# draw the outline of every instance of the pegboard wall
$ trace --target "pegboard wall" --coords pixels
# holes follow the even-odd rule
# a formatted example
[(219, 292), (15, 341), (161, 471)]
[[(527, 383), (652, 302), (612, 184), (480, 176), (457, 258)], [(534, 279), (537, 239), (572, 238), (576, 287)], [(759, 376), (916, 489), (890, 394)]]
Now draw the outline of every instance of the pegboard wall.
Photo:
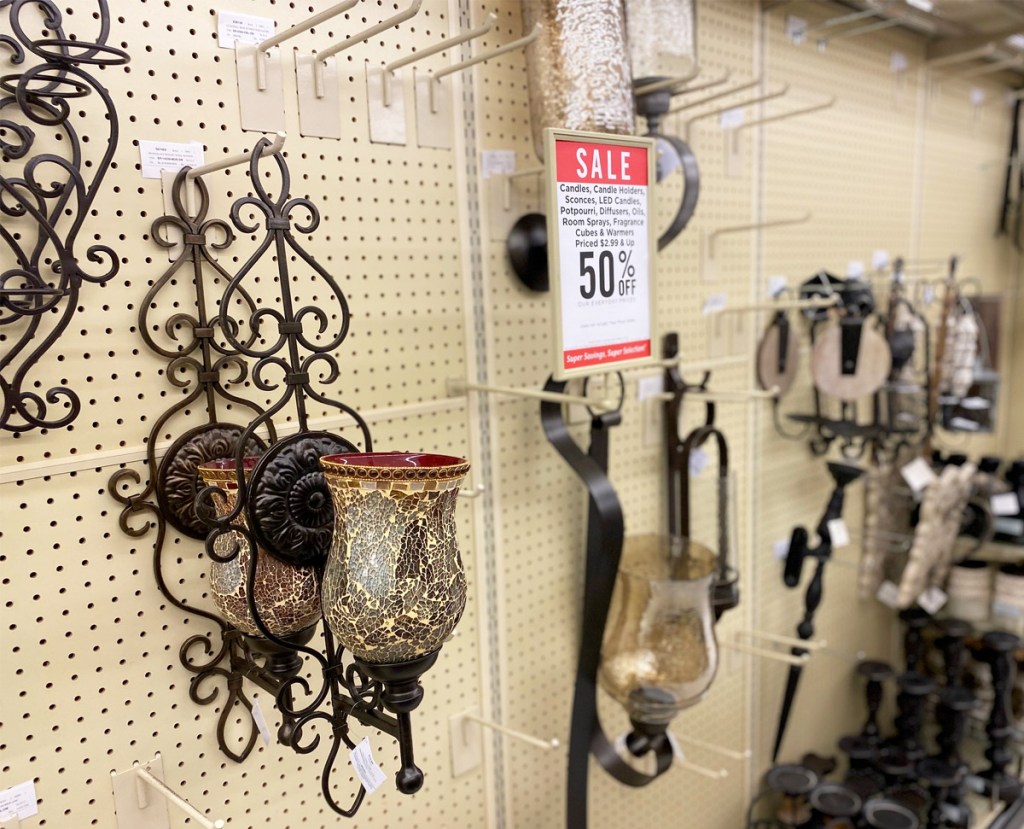
[[(294, 73), (284, 72), (291, 190), (317, 205), (322, 225), (302, 244), (340, 283), (353, 312), (352, 329), (338, 356), (343, 376), (329, 391), (369, 418), (377, 449), (423, 449), (470, 456), (484, 497), (459, 502), (460, 540), (472, 592), (459, 632), (424, 679), (426, 698), (414, 717), (417, 758), (428, 776), (422, 792), (406, 798), (387, 785), (367, 799), (357, 821), (372, 826), (543, 828), (564, 826), (565, 754), (486, 733), (481, 767), (458, 778), (450, 774), (447, 718), (474, 707), (518, 731), (567, 743), (582, 587), (585, 507), (583, 487), (543, 438), (536, 404), (512, 398), (446, 398), (449, 377), (537, 389), (548, 375), (549, 302), (518, 285), (507, 264), (502, 236), (489, 227), (488, 188), (477, 167), (481, 151), (513, 150), (520, 170), (534, 166), (523, 53), (512, 53), (455, 77), (453, 151), (370, 143), (363, 65), (398, 58), (497, 14), (497, 24), (472, 49), (491, 48), (521, 36), (521, 5), (513, 0), (425, 0), (417, 17), (339, 55), (344, 114), (341, 140), (303, 137), (296, 116)], [(153, 419), (180, 393), (137, 332), (139, 303), (169, 264), (150, 227), (163, 211), (160, 181), (140, 177), (138, 140), (200, 141), (209, 160), (250, 148), (258, 136), (240, 130), (233, 53), (216, 45), (216, 7), (176, 0), (113, 1), (111, 42), (130, 52), (132, 63), (99, 71), (122, 117), (121, 143), (86, 235), (117, 250), (121, 272), (105, 286), (86, 286), (71, 328), (38, 368), (42, 383), (71, 382), (83, 396), (83, 413), (68, 429), (0, 436), (0, 584), (3, 590), (0, 713), (0, 789), (34, 778), (41, 811), (22, 826), (114, 828), (109, 773), (162, 752), (167, 781), (205, 812), (235, 827), (345, 825), (319, 799), (320, 750), (304, 757), (272, 742), (238, 765), (221, 756), (215, 740), (217, 706), (194, 706), (177, 652), (188, 635), (212, 632), (167, 605), (152, 580), (152, 539), (122, 535), (106, 481), (120, 465), (145, 475), (145, 442)], [(765, 319), (747, 316), (709, 323), (700, 310), (709, 293), (726, 292), (731, 302), (762, 301), (770, 275), (785, 274), (794, 285), (822, 267), (839, 273), (879, 249), (929, 261), (957, 253), (988, 290), (1010, 292), (1019, 266), (1007, 242), (992, 240), (1010, 124), (998, 81), (974, 81), (985, 103), (972, 106), (967, 84), (925, 70), (923, 40), (896, 30), (834, 43), (823, 53), (785, 38), (785, 7), (767, 14), (749, 0), (699, 2), (698, 58), (709, 73), (731, 70), (734, 84), (760, 78), (763, 91), (789, 82), (791, 93), (762, 107), (764, 116), (837, 97), (832, 109), (743, 132), (738, 157), (728, 158), (718, 118), (697, 122), (690, 137), (702, 171), (702, 197), (690, 228), (660, 256), (658, 324), (679, 333), (684, 361), (700, 361), (714, 350), (715, 325), (730, 325), (731, 352), (751, 354)], [(677, 732), (754, 755), (746, 762), (692, 749), (689, 759), (729, 773), (715, 782), (679, 767), (645, 790), (625, 789), (593, 765), (589, 793), (592, 828), (688, 824), (701, 829), (736, 828), (768, 759), (784, 679), (782, 666), (727, 653), (707, 699), (678, 718)], [(722, 639), (748, 627), (791, 635), (799, 615), (799, 594), (784, 589), (770, 548), (796, 524), (817, 521), (828, 486), (822, 461), (775, 435), (766, 405), (721, 404), (717, 422), (728, 437), (734, 470), (743, 601), (718, 627)], [(892, 613), (856, 600), (853, 546), (829, 568), (818, 629), (839, 655), (819, 655), (808, 668), (783, 756), (825, 751), (861, 717), (860, 694), (844, 651), (887, 656)], [(665, 523), (660, 423), (636, 394), (641, 372), (627, 372), (623, 424), (613, 431), (611, 473), (623, 501), (628, 534), (660, 531)], [(296, 38), (302, 49), (320, 48), (397, 12), (405, 2), (362, 0), (351, 11)], [(179, 591), (210, 607), (202, 543), (171, 536), (166, 551)], [(720, 228), (809, 214), (806, 224), (722, 237), (713, 280), (702, 278), (701, 235)], [(971, 451), (1021, 451), (1022, 434), (1009, 432), (1015, 388), (1004, 386), (995, 435), (954, 443)], [(224, 0), (231, 10), (275, 18), (279, 31), (320, 9), (318, 3)], [(213, 214), (225, 218), (232, 201), (250, 189), (244, 167), (209, 175)], [(717, 370), (712, 386), (736, 391), (753, 386), (749, 364)], [(67, 0), (68, 29), (90, 32), (94, 3)], [(242, 234), (223, 256), (228, 271), (244, 262), (257, 240)], [(187, 410), (157, 440), (162, 447), (204, 417)], [(835, 13), (829, 3), (791, 3), (811, 25)], [(376, 736), (375, 755), (390, 775), (398, 753), (392, 741)], [(346, 432), (351, 426), (325, 409), (313, 413), (313, 424)], [(353, 784), (350, 766), (339, 764), (334, 781), (342, 801)], [(610, 734), (626, 730), (625, 718), (607, 704), (602, 715)], [(190, 302), (185, 280), (161, 299), (171, 305)], [(314, 303), (315, 289), (299, 281), (295, 298)], [(904, 53), (908, 69), (892, 73), (891, 52)], [(268, 695), (251, 689), (276, 727)], [(702, 414), (692, 403), (684, 414), (688, 427)], [(241, 383), (237, 393), (259, 400), (258, 390)], [(460, 54), (432, 57), (436, 67)], [(682, 132), (682, 115), (667, 130)]]

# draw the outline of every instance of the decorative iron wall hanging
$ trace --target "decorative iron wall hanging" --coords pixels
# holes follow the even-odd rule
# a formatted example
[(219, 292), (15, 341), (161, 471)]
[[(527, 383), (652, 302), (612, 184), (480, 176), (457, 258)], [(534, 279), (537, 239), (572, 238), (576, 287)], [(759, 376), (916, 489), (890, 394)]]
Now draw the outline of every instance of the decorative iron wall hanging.
[[(231, 210), (232, 225), (244, 234), (263, 234), (254, 251), (236, 273), (228, 275), (211, 254), (230, 245), (234, 236), (224, 221), (205, 219), (209, 199), (201, 181), (199, 215), (190, 218), (183, 206), (186, 170), (175, 179), (175, 217), (165, 217), (154, 225), (154, 236), (166, 246), (165, 228), (175, 226), (184, 234), (185, 249), (145, 298), (139, 328), (147, 333), (156, 297), (177, 271), (190, 262), (196, 287), (196, 317), (178, 313), (164, 324), (172, 338), (182, 329), (191, 333), (173, 348), (160, 347), (146, 334), (149, 346), (170, 360), (168, 376), (193, 372), (192, 391), (158, 418), (150, 438), (150, 481), (140, 494), (125, 495), (123, 484), (140, 476), (126, 469), (112, 477), (110, 488), (124, 505), (120, 525), (132, 535), (131, 515), (145, 512), (158, 529), (154, 558), (158, 585), (177, 608), (214, 620), (222, 632), (219, 649), (203, 635), (190, 637), (181, 648), (182, 662), (195, 674), (189, 694), (199, 704), (213, 703), (217, 692), (203, 693), (203, 680), (222, 677), (230, 689), (217, 731), (222, 751), (242, 761), (255, 743), (252, 731), (241, 752), (225, 746), (226, 713), (235, 700), (252, 709), (243, 689), (244, 677), (275, 693), (283, 721), (277, 737), (300, 754), (313, 752), (322, 738), (304, 739), (306, 727), (321, 719), (331, 725), (331, 746), (321, 774), (322, 792), (332, 811), (351, 818), (366, 795), (362, 785), (347, 809), (334, 799), (329, 778), (342, 745), (355, 749), (349, 731), (351, 718), (397, 739), (402, 765), (395, 778), (398, 790), (410, 794), (422, 787), (423, 775), (414, 763), (410, 715), (424, 695), (418, 679), (436, 660), (440, 645), (465, 606), (465, 580), (454, 537), (454, 499), (468, 466), (461, 458), (373, 452), (368, 425), (354, 409), (325, 395), (313, 382), (328, 386), (341, 376), (335, 353), (347, 336), (351, 313), (338, 283), (300, 246), (293, 233), (311, 234), (319, 224), (319, 212), (307, 198), (289, 198), (290, 176), (282, 154), (271, 154), (277, 175), (269, 177), (259, 167), (270, 141), (261, 138), (250, 157), (249, 176), (255, 195), (237, 199)], [(380, 529), (378, 524), (341, 521), (334, 505), (341, 503), (352, 520), (346, 480), (356, 495), (393, 508), (401, 519), (388, 524), (408, 529), (391, 539), (386, 531), (361, 545), (383, 553), (388, 540), (402, 542), (401, 555), (384, 556), (374, 572), (394, 589), (382, 599), (389, 612), (406, 600), (387, 625), (354, 607), (346, 590), (353, 571), (338, 575), (335, 557), (350, 550), (360, 531)], [(159, 560), (168, 523), (191, 537), (205, 537), (205, 549), (212, 562), (211, 583), (221, 618), (170, 595)], [(184, 433), (158, 464), (153, 440), (172, 417), (201, 397), (207, 403), (206, 422)], [(309, 428), (313, 405), (352, 417), (365, 451), (341, 436)], [(310, 276), (318, 285), (316, 304), (296, 308), (291, 285)], [(237, 397), (224, 386), (247, 378), (268, 400), (260, 405)], [(277, 296), (266, 302), (253, 290), (271, 261), (276, 269)], [(228, 402), (252, 416), (246, 424), (221, 423), (218, 404)], [(322, 683), (315, 689), (298, 674), (306, 656), (318, 664)], [(288, 409), (298, 432), (278, 440), (273, 420)], [(411, 609), (400, 588), (411, 580), (422, 586)], [(211, 301), (203, 272), (211, 269), (222, 287)], [(309, 646), (322, 619), (323, 653)], [(339, 613), (356, 628), (340, 632)], [(200, 645), (209, 657), (204, 663), (193, 660)], [(305, 697), (302, 705), (292, 698), (297, 688)]]
[[(100, 243), (83, 247), (78, 238), (111, 163), (118, 142), (118, 118), (110, 94), (91, 73), (93, 67), (110, 67), (128, 63), (128, 54), (106, 43), (110, 21), (106, 0), (98, 0), (98, 32), (94, 41), (69, 36), (58, 5), (50, 0), (0, 0), (0, 9), (7, 7), (11, 35), (0, 34), (0, 48), (17, 71), (0, 74), (0, 127), (6, 134), (0, 141), (5, 171), (0, 177), (0, 237), (9, 254), (0, 273), (0, 328), (7, 337), (0, 359), (0, 388), (3, 400), (0, 412), (0, 428), (15, 433), (66, 426), (76, 418), (82, 405), (75, 390), (59, 384), (43, 392), (34, 390), (33, 369), (63, 334), (77, 308), (83, 283), (104, 284), (116, 274), (120, 263), (114, 250)], [(99, 158), (88, 158), (85, 142), (102, 149)], [(50, 36), (34, 39), (28, 32), (43, 30)], [(99, 112), (90, 104), (99, 100)]]

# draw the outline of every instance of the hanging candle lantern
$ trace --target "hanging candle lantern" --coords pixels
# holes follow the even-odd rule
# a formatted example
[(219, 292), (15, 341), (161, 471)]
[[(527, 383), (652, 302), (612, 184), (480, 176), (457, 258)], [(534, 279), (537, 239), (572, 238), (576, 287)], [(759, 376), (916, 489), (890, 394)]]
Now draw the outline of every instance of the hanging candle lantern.
[(373, 664), (408, 662), (437, 652), (460, 619), (466, 604), (467, 586), (459, 549), (454, 515), (459, 486), (470, 468), (464, 459), (443, 455), (394, 452), (333, 455), (320, 458), (334, 506), (335, 529), (324, 577), (323, 599), (324, 615), (334, 635), (357, 659)]

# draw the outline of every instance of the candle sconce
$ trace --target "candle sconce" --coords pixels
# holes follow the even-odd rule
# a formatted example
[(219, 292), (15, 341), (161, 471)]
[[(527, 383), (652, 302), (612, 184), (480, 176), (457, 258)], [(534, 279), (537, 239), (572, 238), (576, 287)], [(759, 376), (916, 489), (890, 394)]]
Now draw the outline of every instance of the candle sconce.
[[(140, 493), (127, 492), (142, 477), (132, 469), (118, 470), (108, 489), (122, 505), (121, 529), (135, 537), (157, 528), (154, 562), (157, 585), (174, 606), (212, 622), (221, 630), (219, 649), (203, 634), (190, 637), (181, 648), (181, 662), (194, 674), (189, 695), (197, 704), (212, 704), (218, 692), (203, 693), (204, 681), (224, 678), (229, 693), (218, 723), (218, 741), (225, 755), (242, 762), (255, 745), (255, 727), (240, 752), (226, 746), (225, 725), (235, 700), (252, 711), (243, 680), (274, 693), (283, 720), (277, 738), (302, 755), (316, 750), (322, 737), (304, 733), (319, 720), (329, 723), (331, 744), (321, 771), (321, 789), (328, 806), (339, 815), (353, 817), (367, 794), (362, 785), (347, 808), (336, 802), (329, 780), (342, 745), (356, 749), (349, 733), (352, 719), (398, 740), (401, 762), (395, 785), (408, 795), (422, 787), (423, 773), (414, 763), (410, 715), (424, 695), (418, 678), (437, 660), (440, 644), (460, 618), (466, 599), (465, 579), (455, 539), (454, 509), (459, 486), (469, 467), (464, 460), (445, 456), (374, 452), (367, 423), (354, 409), (325, 395), (313, 381), (330, 386), (341, 374), (334, 354), (349, 333), (350, 312), (340, 286), (302, 247), (292, 233), (311, 234), (320, 223), (317, 208), (306, 198), (289, 198), (290, 175), (283, 157), (264, 137), (248, 156), (250, 183), (256, 194), (239, 198), (231, 208), (231, 225), (246, 235), (264, 233), (238, 272), (228, 274), (213, 255), (233, 243), (234, 233), (225, 221), (205, 218), (210, 198), (204, 181), (196, 177), (200, 204), (194, 216), (186, 207), (187, 167), (174, 179), (174, 212), (154, 223), (154, 239), (168, 248), (167, 228), (179, 230), (185, 247), (143, 301), (139, 328), (151, 349), (168, 359), (168, 378), (188, 393), (155, 420), (148, 444), (149, 480)], [(191, 538), (204, 538), (218, 616), (171, 594), (161, 561), (168, 525)], [(191, 263), (196, 314), (177, 313), (162, 326), (174, 342), (170, 347), (155, 342), (149, 315), (166, 284)], [(158, 462), (155, 445), (173, 419), (201, 400), (206, 402), (206, 422), (186, 431)], [(363, 449), (341, 436), (309, 428), (310, 409), (316, 405), (353, 418)], [(319, 299), (316, 306), (294, 307), (290, 287), (301, 271), (317, 280)], [(271, 256), (276, 264), (278, 296), (266, 301), (248, 288)], [(299, 431), (280, 439), (273, 421), (290, 408)], [(255, 404), (230, 390), (247, 379), (265, 399)], [(319, 688), (299, 675), (307, 658), (320, 670)], [(221, 422), (221, 409), (245, 412), (245, 424)], [(276, 164), (276, 197), (259, 165)], [(367, 594), (387, 610), (386, 618), (368, 612)], [(320, 624), (324, 651), (310, 646)], [(133, 516), (149, 518), (145, 527), (133, 526)], [(207, 660), (194, 658), (201, 646)]]
[[(98, 33), (94, 42), (72, 37), (65, 29), (61, 11), (53, 0), (35, 0), (31, 3), (7, 3), (11, 35), (0, 35), (0, 45), (9, 52), (9, 62), (20, 70), (0, 76), (0, 124), (5, 134), (0, 143), (6, 162), (0, 181), (0, 239), (15, 264), (0, 273), (0, 326), (7, 336), (0, 359), (0, 429), (15, 433), (68, 426), (82, 408), (77, 392), (61, 384), (41, 394), (33, 390), (32, 370), (64, 333), (78, 307), (80, 291), (85, 284), (103, 285), (117, 274), (120, 260), (110, 247), (97, 243), (82, 249), (78, 239), (116, 151), (120, 125), (110, 94), (89, 71), (129, 63), (128, 53), (107, 44), (110, 21), (106, 0), (98, 0)], [(83, 98), (99, 99), (100, 115), (78, 124), (88, 113)], [(89, 157), (84, 141), (105, 149), (98, 158)], [(32, 38), (25, 29), (46, 30), (48, 38)], [(22, 21), (22, 14), (39, 18)], [(31, 56), (39, 62), (26, 65)]]

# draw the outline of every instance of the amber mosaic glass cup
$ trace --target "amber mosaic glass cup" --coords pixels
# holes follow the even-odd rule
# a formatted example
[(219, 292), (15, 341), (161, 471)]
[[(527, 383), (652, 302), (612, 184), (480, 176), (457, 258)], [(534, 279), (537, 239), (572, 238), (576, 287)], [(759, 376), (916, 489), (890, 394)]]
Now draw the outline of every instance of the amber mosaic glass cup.
[[(317, 567), (300, 567), (282, 561), (260, 548), (257, 554), (254, 594), (256, 608), (263, 623), (274, 636), (283, 637), (296, 633), (317, 622), (321, 616), (320, 599), (321, 580)], [(215, 603), (223, 618), (244, 633), (256, 636), (262, 636), (250, 609), (247, 593), (247, 580), (251, 557), (249, 543), (241, 533), (234, 531), (219, 536), (214, 542), (214, 552), (226, 558), (237, 548), (239, 553), (227, 562), (212, 561), (210, 572), (210, 585)], [(229, 458), (210, 461), (200, 465), (198, 471), (205, 486), (217, 486), (225, 495), (212, 497), (218, 517), (227, 516), (236, 506), (238, 489), (235, 459)], [(243, 458), (244, 473), (248, 474), (258, 462), (258, 457)], [(244, 511), (234, 521), (245, 526)]]
[(335, 454), (320, 459), (334, 504), (335, 524), (333, 540), (324, 576), (323, 605), (325, 618), (336, 637), (354, 656), (368, 663), (394, 663), (410, 661), (439, 649), (458, 622), (466, 605), (467, 585), (457, 541), (455, 510), (459, 486), (470, 468), (464, 459), (442, 455), (396, 452)]

